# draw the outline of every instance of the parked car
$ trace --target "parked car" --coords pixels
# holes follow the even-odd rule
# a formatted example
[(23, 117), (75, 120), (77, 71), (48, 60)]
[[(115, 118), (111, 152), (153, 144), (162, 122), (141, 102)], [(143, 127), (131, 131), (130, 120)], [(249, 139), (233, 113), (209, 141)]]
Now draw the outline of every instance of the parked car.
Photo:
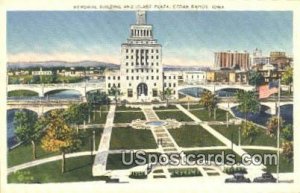
[(254, 178), (253, 182), (262, 183), (274, 183), (278, 180), (275, 178), (274, 178), (272, 174), (268, 172), (264, 173), (263, 173), (261, 177), (258, 177)]
[(229, 178), (225, 179), (225, 183), (249, 183), (252, 181), (248, 178), (245, 178), (244, 174), (240, 173), (234, 173), (233, 176), (233, 178)]

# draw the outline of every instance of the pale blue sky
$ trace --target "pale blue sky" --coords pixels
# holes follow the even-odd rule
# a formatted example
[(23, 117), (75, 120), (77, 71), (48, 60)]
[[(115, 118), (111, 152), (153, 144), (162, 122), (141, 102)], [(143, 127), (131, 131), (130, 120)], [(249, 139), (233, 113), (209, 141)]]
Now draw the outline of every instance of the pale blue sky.
[[(261, 48), (266, 56), (273, 50), (285, 51), (291, 55), (293, 46), (292, 31), (292, 12), (273, 12), (257, 11), (253, 12), (235, 11), (206, 12), (186, 11), (156, 11), (152, 12), (148, 12), (148, 23), (154, 25), (154, 36), (163, 47), (163, 64), (188, 65), (211, 65), (213, 62), (213, 51), (236, 50), (241, 51), (246, 50), (251, 52), (256, 48)], [(129, 25), (135, 23), (135, 12), (103, 11), (91, 11), (87, 12), (79, 11), (28, 11), (24, 12), (18, 11), (11, 11), (7, 13), (7, 49), (9, 61), (25, 61), (62, 60), (70, 61), (83, 60), (96, 60), (107, 62), (119, 63), (120, 59), (120, 49), (121, 43), (125, 42), (129, 34)]]

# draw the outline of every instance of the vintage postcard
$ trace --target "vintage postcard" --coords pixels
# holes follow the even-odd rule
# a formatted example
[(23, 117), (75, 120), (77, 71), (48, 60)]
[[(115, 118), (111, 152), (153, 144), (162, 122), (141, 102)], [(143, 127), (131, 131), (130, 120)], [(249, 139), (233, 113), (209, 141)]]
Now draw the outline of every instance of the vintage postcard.
[(299, 38), (299, 3), (295, 1), (252, 1), (231, 3), (227, 1), (185, 3), (181, 2), (163, 4), (152, 2), (134, 3), (92, 2), (62, 3), (61, 8), (49, 1), (49, 7), (38, 3), (31, 6), (15, 3), (3, 3), (4, 39), (1, 51), (5, 57), (1, 64), (3, 70), (1, 86), (3, 92), (1, 171), (3, 192), (38, 192), (67, 191), (148, 192), (155, 190), (165, 192), (188, 191), (195, 192), (202, 190), (222, 192), (231, 187), (246, 186), (244, 192), (262, 191), (261, 186), (265, 187), (264, 191), (297, 192), (297, 124), (295, 104), (297, 96), (297, 78)]

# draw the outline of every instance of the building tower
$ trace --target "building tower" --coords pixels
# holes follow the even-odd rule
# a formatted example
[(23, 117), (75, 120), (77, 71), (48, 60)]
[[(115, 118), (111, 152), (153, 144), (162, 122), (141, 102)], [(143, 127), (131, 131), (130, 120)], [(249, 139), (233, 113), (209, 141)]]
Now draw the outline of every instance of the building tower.
[(122, 98), (124, 98), (129, 101), (150, 101), (155, 99), (159, 99), (159, 94), (163, 89), (163, 80), (162, 73), (163, 75), (162, 60), (162, 48), (153, 37), (153, 26), (148, 24), (147, 23), (146, 11), (138, 11), (136, 14), (136, 24), (130, 25), (130, 36), (127, 40), (127, 42), (121, 45), (121, 56), (120, 77), (121, 79), (120, 84), (120, 89), (123, 96)]

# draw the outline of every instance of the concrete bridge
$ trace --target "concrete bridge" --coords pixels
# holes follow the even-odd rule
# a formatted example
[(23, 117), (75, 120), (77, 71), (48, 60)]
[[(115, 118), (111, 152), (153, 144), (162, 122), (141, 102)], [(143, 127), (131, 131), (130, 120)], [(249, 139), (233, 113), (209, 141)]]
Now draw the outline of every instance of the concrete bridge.
[(83, 101), (79, 100), (75, 100), (61, 101), (63, 100), (57, 101), (45, 101), (20, 101), (16, 100), (12, 101), (10, 100), (8, 101), (7, 102), (7, 110), (22, 109), (30, 110), (31, 111), (35, 112), (40, 116), (45, 113), (52, 110), (57, 109), (65, 109), (69, 107), (69, 106), (73, 104), (78, 104), (78, 103)]
[(217, 91), (219, 91), (225, 89), (236, 89), (248, 91), (252, 91), (256, 88), (254, 86), (246, 84), (237, 84), (219, 83), (204, 83), (200, 84), (181, 84), (176, 88), (179, 93), (182, 93), (180, 92), (182, 89), (193, 88), (200, 88), (211, 91), (213, 93)]
[[(261, 105), (269, 107), (269, 109), (265, 112), (272, 115), (275, 115), (277, 112), (277, 106), (278, 106), (276, 102), (260, 102)], [(229, 108), (231, 108), (240, 105), (237, 103), (218, 103), (218, 106), (222, 108), (227, 110), (229, 106)], [(293, 101), (284, 101), (279, 103), (281, 107), (287, 105), (292, 105), (293, 103)]]
[(105, 82), (101, 82), (93, 83), (85, 82), (83, 83), (77, 83), (57, 84), (11, 84), (7, 85), (7, 92), (19, 90), (25, 90), (32, 91), (38, 93), (39, 97), (43, 97), (49, 92), (57, 90), (74, 90), (78, 91), (81, 95), (82, 96), (86, 96), (86, 93), (93, 90), (105, 90)]

